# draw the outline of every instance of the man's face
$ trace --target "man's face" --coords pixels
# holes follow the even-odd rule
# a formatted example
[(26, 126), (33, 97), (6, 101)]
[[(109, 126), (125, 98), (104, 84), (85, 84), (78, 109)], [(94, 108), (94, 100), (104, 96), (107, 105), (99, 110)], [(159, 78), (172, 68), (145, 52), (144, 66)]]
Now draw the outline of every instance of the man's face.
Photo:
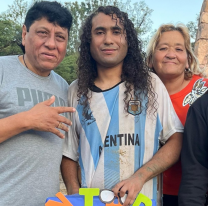
[(22, 43), (25, 48), (25, 61), (27, 65), (28, 69), (41, 76), (48, 76), (52, 70), (58, 66), (65, 56), (68, 39), (68, 30), (59, 26), (49, 22), (45, 17), (41, 19), (36, 21), (30, 26), (28, 33), (26, 26), (23, 26), (22, 39)]
[(112, 17), (103, 13), (99, 13), (99, 14), (95, 16), (92, 20), (92, 28), (91, 33), (92, 37), (90, 47), (91, 54), (97, 64), (97, 68), (111, 68), (119, 66), (122, 68), (123, 62), (128, 50), (128, 47), (126, 39), (126, 34), (123, 25), (121, 24), (119, 19), (114, 15), (114, 16), (113, 20)]

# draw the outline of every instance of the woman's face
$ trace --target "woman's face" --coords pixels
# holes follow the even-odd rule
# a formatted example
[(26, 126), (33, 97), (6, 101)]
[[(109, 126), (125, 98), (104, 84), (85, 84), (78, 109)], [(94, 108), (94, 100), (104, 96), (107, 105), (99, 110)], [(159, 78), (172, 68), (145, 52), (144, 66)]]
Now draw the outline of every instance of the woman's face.
[(178, 78), (179, 77), (184, 78), (184, 70), (189, 67), (188, 62), (187, 52), (186, 51), (184, 39), (181, 33), (177, 31), (170, 31), (162, 33), (162, 34), (154, 52), (153, 57), (153, 65), (151, 65), (154, 69), (157, 74), (161, 79), (162, 81), (168, 79)]

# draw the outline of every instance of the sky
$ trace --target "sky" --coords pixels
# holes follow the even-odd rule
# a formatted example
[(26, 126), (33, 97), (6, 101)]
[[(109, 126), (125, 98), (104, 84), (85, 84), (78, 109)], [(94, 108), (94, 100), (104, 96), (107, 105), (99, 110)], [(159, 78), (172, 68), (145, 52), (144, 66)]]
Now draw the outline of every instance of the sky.
[[(196, 15), (200, 13), (203, 0), (157, 0), (159, 1), (153, 0), (144, 0), (148, 7), (153, 10), (151, 17), (151, 18), (153, 22), (152, 29), (157, 29), (161, 24), (168, 23), (183, 23), (185, 24), (190, 21), (195, 21), (196, 17)], [(0, 5), (0, 13), (5, 11), (8, 9), (8, 5), (12, 5), (13, 1), (14, 0), (1, 0)], [(70, 1), (71, 0), (56, 0), (60, 2)], [(133, 3), (137, 0), (132, 0)]]

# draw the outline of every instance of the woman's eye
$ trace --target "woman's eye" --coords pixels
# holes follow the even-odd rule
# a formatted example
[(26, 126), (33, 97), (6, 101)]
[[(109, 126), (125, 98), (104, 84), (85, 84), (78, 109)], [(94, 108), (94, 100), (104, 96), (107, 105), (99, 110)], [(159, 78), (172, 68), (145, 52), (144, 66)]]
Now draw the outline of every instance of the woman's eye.
[(176, 48), (177, 51), (182, 51), (184, 50), (180, 48)]
[(165, 47), (163, 47), (158, 49), (161, 51), (168, 49)]

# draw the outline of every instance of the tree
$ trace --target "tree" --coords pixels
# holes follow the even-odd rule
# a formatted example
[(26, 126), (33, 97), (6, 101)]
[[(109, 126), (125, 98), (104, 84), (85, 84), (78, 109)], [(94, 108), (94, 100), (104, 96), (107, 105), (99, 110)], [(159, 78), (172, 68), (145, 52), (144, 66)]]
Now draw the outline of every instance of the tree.
[(0, 19), (0, 56), (8, 55), (21, 54), (22, 52), (20, 47), (19, 46), (21, 42), (21, 27), (13, 22), (9, 20), (5, 20), (1, 18)]
[(8, 6), (9, 8), (8, 10), (0, 15), (0, 55), (8, 55), (21, 54), (22, 52), (20, 47), (19, 46), (21, 43), (21, 28), (23, 24), (26, 13), (28, 8), (28, 4), (26, 0), (14, 0), (13, 4)]
[(56, 74), (57, 73), (65, 79), (69, 84), (77, 78), (77, 73), (76, 75), (77, 69), (77, 65), (76, 63), (78, 55), (75, 53), (76, 54), (72, 54), (68, 56), (66, 56), (59, 66), (55, 69)]
[(16, 23), (17, 25), (21, 26), (23, 25), (27, 10), (28, 10), (28, 4), (26, 0), (14, 0), (12, 4), (12, 5), (7, 6), (10, 8), (5, 12), (4, 12), (2, 16), (6, 19)]
[(199, 15), (196, 15), (196, 17), (195, 21), (189, 21), (186, 25), (189, 31), (189, 32), (191, 39), (192, 48), (194, 51), (194, 46), (196, 39), (196, 37), (198, 29)]

